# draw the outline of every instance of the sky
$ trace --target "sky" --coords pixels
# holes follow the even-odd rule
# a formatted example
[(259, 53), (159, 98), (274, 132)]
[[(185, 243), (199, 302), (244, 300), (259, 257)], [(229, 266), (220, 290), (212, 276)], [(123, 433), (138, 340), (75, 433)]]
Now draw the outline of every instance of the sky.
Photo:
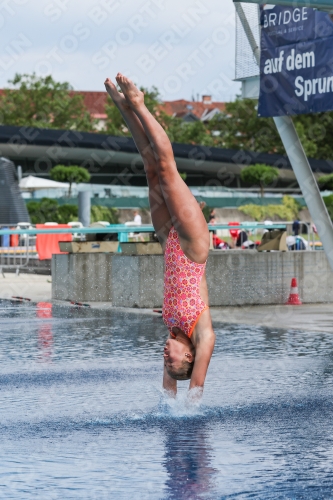
[(55, 80), (70, 83), (75, 90), (104, 90), (103, 83), (106, 77), (114, 78), (118, 71), (130, 76), (137, 84), (146, 88), (158, 87), (162, 99), (168, 100), (200, 98), (207, 93), (216, 101), (232, 101), (240, 91), (240, 84), (234, 81), (235, 37), (235, 14), (232, 0), (3, 0), (0, 4), (1, 49), (0, 54), (0, 88), (9, 87), (8, 81), (17, 73), (35, 73), (40, 76), (52, 75)]

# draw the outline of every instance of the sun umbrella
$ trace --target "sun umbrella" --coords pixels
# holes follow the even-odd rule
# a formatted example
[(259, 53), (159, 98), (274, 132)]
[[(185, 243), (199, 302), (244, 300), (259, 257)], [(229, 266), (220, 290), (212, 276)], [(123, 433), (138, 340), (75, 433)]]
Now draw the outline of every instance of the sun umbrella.
[(58, 189), (56, 188), (68, 189), (70, 184), (66, 183), (58, 182), (51, 180), (33, 176), (28, 176), (23, 178), (22, 178), (19, 184), (21, 191), (25, 191), (32, 192), (37, 190), (46, 189)]

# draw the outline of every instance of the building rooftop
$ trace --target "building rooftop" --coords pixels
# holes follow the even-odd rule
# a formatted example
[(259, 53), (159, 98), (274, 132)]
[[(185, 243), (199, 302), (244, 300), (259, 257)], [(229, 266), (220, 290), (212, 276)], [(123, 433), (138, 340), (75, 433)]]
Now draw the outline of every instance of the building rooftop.
[[(160, 104), (160, 110), (165, 112), (167, 115), (177, 117), (182, 119), (185, 121), (196, 121), (194, 120), (208, 121), (217, 113), (225, 110), (225, 103), (212, 101), (211, 96), (207, 95), (203, 95), (201, 101), (188, 101), (183, 99), (172, 101), (165, 101)], [(104, 120), (108, 117), (105, 112), (105, 106), (109, 99), (108, 94), (104, 91), (73, 91), (70, 93), (74, 95), (77, 94), (82, 95), (84, 99), (84, 103), (92, 118), (99, 120)], [(4, 89), (0, 89), (0, 95), (4, 94)]]
[[(225, 110), (225, 103), (212, 101), (211, 96), (202, 96), (202, 101), (190, 101), (183, 99), (172, 101), (165, 101), (160, 104), (160, 109), (170, 116), (178, 117), (183, 119), (192, 114), (194, 120), (196, 119), (205, 121), (210, 119), (217, 112), (221, 112)], [(106, 119), (105, 106), (109, 98), (106, 92), (92, 91), (75, 91), (72, 93), (77, 93), (84, 96), (84, 102), (92, 117), (98, 119)]]
[(188, 101), (183, 99), (172, 101), (166, 101), (161, 105), (161, 109), (168, 115), (177, 117), (182, 118), (189, 114), (194, 115), (198, 119), (204, 121), (206, 117), (206, 119), (210, 119), (211, 112), (214, 111), (223, 112), (225, 109), (225, 102), (215, 102), (211, 100), (211, 96), (203, 96), (202, 101)]

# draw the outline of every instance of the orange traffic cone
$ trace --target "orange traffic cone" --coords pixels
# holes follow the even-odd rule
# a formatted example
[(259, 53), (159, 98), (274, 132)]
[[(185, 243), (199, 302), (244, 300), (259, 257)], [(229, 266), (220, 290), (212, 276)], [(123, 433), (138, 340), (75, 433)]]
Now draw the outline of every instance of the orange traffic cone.
[(297, 279), (296, 278), (292, 278), (291, 283), (291, 289), (289, 297), (287, 302), (286, 305), (302, 305), (302, 303), (299, 296), (298, 291)]

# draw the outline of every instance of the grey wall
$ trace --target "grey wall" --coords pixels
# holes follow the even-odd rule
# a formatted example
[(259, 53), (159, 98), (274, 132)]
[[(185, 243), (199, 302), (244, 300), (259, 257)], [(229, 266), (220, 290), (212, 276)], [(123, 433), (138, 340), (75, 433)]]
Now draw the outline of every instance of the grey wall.
[(95, 254), (65, 254), (53, 255), (52, 262), (52, 295), (54, 299), (63, 300), (109, 302), (121, 307), (157, 307), (162, 304), (163, 296), (163, 255), (127, 256), (97, 253)]
[(212, 306), (228, 305), (283, 304), (288, 298), (290, 291), (291, 278), (295, 277), (298, 279), (299, 291), (302, 301), (312, 303), (333, 301), (333, 274), (329, 266), (324, 252), (307, 252), (303, 251), (295, 252), (267, 252), (261, 253), (249, 251), (228, 251), (222, 256), (214, 252), (209, 258), (207, 266), (207, 280), (209, 288), (210, 302)]
[[(292, 276), (298, 278), (299, 292), (304, 303), (333, 302), (333, 274), (329, 267), (324, 252), (319, 251), (309, 252), (272, 252), (260, 253), (252, 251), (234, 251), (215, 251), (210, 254), (207, 266), (207, 277), (211, 306), (261, 304), (283, 304), (288, 298)], [(99, 301), (111, 302), (114, 306), (127, 307), (161, 307), (163, 299), (163, 256), (158, 255), (138, 256), (128, 256), (105, 254), (64, 254), (52, 256), (52, 292), (54, 300)]]
[(52, 297), (61, 300), (90, 301), (97, 301), (108, 302), (112, 300), (112, 296), (111, 292), (113, 283), (111, 277), (112, 261), (110, 254), (97, 253), (93, 254), (65, 254), (53, 255), (52, 260)]

